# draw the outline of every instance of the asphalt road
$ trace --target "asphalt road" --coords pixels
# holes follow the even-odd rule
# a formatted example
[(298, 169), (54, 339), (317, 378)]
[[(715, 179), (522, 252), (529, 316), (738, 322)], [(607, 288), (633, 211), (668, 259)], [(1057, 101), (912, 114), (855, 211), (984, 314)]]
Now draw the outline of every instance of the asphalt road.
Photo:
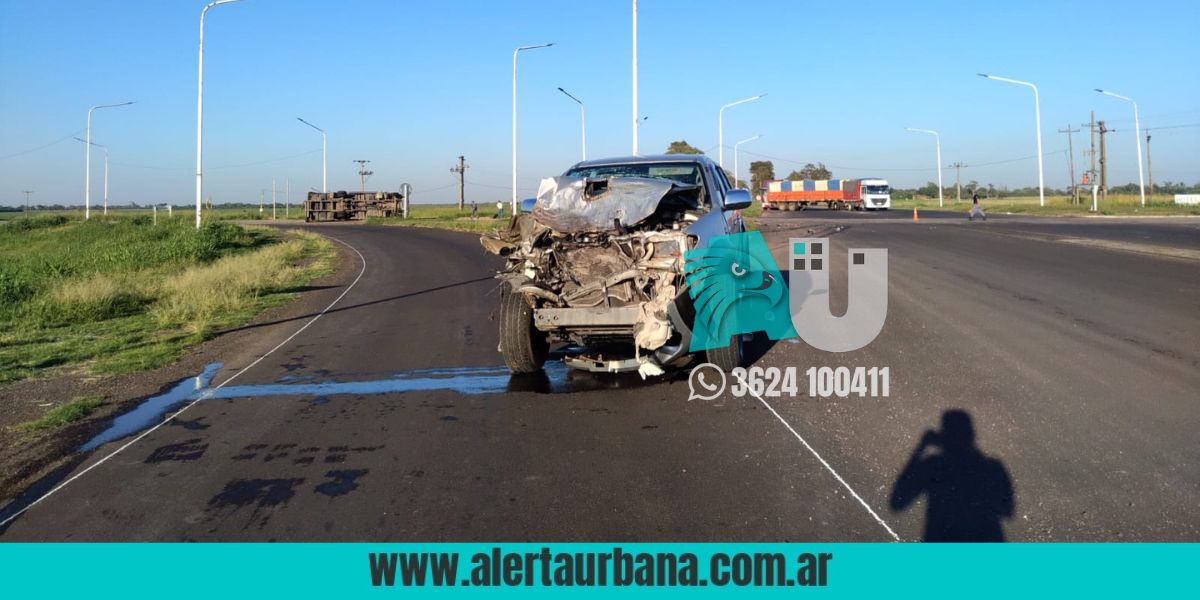
[[(24, 496), (24, 504), (62, 486), (8, 523), (0, 540), (454, 541), (483, 540), (879, 541), (959, 538), (1023, 540), (1200, 540), (1200, 261), (1200, 220), (1052, 220), (995, 216), (987, 223), (968, 223), (958, 215), (862, 214), (809, 212), (767, 216), (762, 227), (776, 252), (814, 227), (842, 226), (832, 238), (835, 291), (843, 288), (845, 247), (886, 247), (890, 254), (890, 309), (885, 327), (873, 344), (849, 354), (827, 354), (793, 342), (757, 343), (760, 366), (887, 366), (892, 375), (890, 398), (797, 398), (689, 400), (686, 373), (644, 384), (635, 378), (575, 373), (553, 366), (544, 378), (509, 380), (497, 353), (495, 259), (482, 253), (474, 236), (434, 230), (357, 226), (313, 227), (351, 246), (345, 285), (312, 293), (336, 302), (328, 312), (261, 325), (263, 349), (305, 329), (255, 365), (258, 350), (229, 358), (213, 379), (229, 397), (199, 401), (165, 426), (103, 445)], [(928, 430), (938, 430), (918, 464), (906, 465)]]

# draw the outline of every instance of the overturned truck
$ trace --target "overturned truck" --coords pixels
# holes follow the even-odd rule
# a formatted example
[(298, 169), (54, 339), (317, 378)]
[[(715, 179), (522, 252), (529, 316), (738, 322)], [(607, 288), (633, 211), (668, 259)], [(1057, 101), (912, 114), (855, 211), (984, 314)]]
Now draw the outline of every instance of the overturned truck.
[[(625, 159), (632, 162), (592, 161), (575, 166), (566, 176), (543, 179), (531, 213), (515, 216), (506, 229), (480, 237), (484, 249), (507, 259), (506, 267), (496, 276), (504, 282), (500, 314), (500, 350), (511, 372), (528, 373), (542, 369), (552, 343), (572, 346), (563, 361), (572, 367), (594, 371), (636, 371), (644, 376), (662, 374), (665, 367), (688, 358), (693, 309), (685, 287), (685, 251), (703, 244), (707, 237), (741, 227), (740, 216), (732, 219), (721, 212), (745, 206), (728, 204), (730, 191), (747, 205), (751, 197), (743, 190), (731, 190), (707, 158), (669, 156)], [(741, 361), (740, 340), (733, 340), (729, 347), (708, 351), (708, 360), (729, 370)]]
[(400, 214), (403, 198), (402, 194), (394, 192), (359, 192), (355, 193), (339, 191), (329, 193), (309, 192), (304, 204), (306, 222), (323, 222), (349, 220), (364, 221), (369, 217), (390, 217)]

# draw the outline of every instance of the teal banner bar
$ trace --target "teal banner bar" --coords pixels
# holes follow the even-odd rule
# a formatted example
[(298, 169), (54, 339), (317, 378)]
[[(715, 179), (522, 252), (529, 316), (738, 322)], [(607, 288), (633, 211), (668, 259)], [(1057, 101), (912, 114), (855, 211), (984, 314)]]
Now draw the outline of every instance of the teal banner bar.
[[(519, 593), (543, 598), (576, 597), (609, 597), (614, 591), (647, 599), (667, 594), (709, 597), (753, 594), (781, 598), (814, 595), (826, 598), (855, 597), (1002, 597), (1061, 594), (1071, 597), (1194, 593), (1195, 583), (1190, 570), (1200, 557), (1195, 544), (1019, 544), (997, 545), (849, 544), (384, 544), (183, 544), (125, 543), (117, 544), (0, 544), (0, 556), (8, 597), (153, 597), (157, 598), (298, 597), (484, 597)], [(554, 581), (585, 580), (590, 572), (593, 585), (556, 585)], [(595, 578), (604, 570), (604, 586)]]

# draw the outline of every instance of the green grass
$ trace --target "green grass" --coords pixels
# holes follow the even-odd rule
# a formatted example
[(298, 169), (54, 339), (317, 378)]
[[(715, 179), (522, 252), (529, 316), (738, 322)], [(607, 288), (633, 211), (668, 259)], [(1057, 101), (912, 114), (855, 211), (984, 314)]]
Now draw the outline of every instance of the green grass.
[(170, 363), (191, 345), (212, 337), (217, 330), (246, 322), (263, 309), (286, 301), (297, 286), (332, 270), (332, 244), (313, 234), (291, 234), (286, 238), (265, 228), (244, 228), (227, 222), (211, 221), (198, 232), (185, 220), (162, 221), (156, 226), (143, 216), (73, 221), (59, 214), (13, 221), (0, 228), (0, 383), (40, 375), (53, 366), (84, 365), (92, 373), (117, 373), (153, 368)]
[[(244, 206), (232, 207), (216, 205), (202, 209), (202, 220), (206, 222), (212, 220), (271, 220), (271, 204), (266, 204), (261, 212), (256, 208), (248, 208)], [(81, 220), (85, 216), (82, 208), (73, 209), (20, 211), (0, 211), (0, 222), (51, 216), (61, 216), (74, 220)], [(141, 216), (154, 218), (155, 210), (148, 208), (110, 207), (107, 216), (93, 206), (92, 218), (122, 219)], [(157, 211), (157, 217), (161, 223), (171, 220), (194, 223), (194, 209), (185, 207), (177, 207), (169, 214), (165, 207), (160, 206)], [(303, 220), (304, 216), (301, 204), (293, 203), (289, 209), (280, 204), (276, 208), (276, 220)]]
[(483, 233), (501, 228), (507, 224), (508, 207), (506, 202), (506, 219), (495, 219), (495, 204), (479, 204), (478, 218), (472, 218), (469, 205), (460, 212), (456, 205), (410, 205), (410, 218), (392, 217), (385, 218), (375, 217), (368, 219), (368, 223), (375, 224), (415, 227), (426, 227)]
[[(981, 198), (980, 202), (985, 212), (1041, 215), (1046, 216), (1085, 216), (1091, 214), (1133, 216), (1159, 216), (1200, 215), (1200, 206), (1175, 205), (1172, 196), (1148, 197), (1146, 207), (1140, 206), (1140, 195), (1111, 195), (1106, 199), (1100, 199), (1098, 213), (1091, 213), (1091, 195), (1081, 196), (1081, 204), (1072, 204), (1070, 196), (1046, 196), (1046, 206), (1040, 206), (1038, 196), (989, 199)], [(937, 198), (917, 200), (893, 200), (893, 210), (912, 210), (915, 206), (920, 210), (939, 210)], [(944, 210), (966, 212), (970, 210), (971, 202), (969, 196), (958, 202), (951, 196), (944, 199)]]
[(104, 402), (103, 396), (82, 396), (74, 398), (66, 403), (55, 407), (38, 419), (16, 425), (14, 429), (21, 431), (38, 431), (56, 428), (78, 421), (86, 417)]

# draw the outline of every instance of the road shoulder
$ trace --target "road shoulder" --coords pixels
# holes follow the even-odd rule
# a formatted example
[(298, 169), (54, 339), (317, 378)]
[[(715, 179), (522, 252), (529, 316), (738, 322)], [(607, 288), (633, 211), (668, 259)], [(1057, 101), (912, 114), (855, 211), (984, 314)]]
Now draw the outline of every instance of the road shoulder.
[[(76, 464), (84, 455), (76, 451), (82, 444), (107, 427), (114, 417), (128, 411), (144, 399), (165, 391), (184, 379), (196, 376), (210, 363), (223, 362), (222, 372), (230, 372), (249, 363), (290, 335), (308, 317), (317, 313), (341, 293), (358, 272), (358, 260), (346, 246), (334, 243), (336, 254), (333, 273), (310, 282), (298, 290), (294, 299), (263, 311), (247, 324), (225, 330), (194, 347), (172, 364), (155, 370), (113, 375), (93, 375), (79, 368), (50, 378), (17, 381), (0, 386), (0, 449), (0, 503), (7, 503), (25, 489), (55, 471)], [(50, 406), (59, 406), (76, 398), (100, 398), (104, 401), (84, 418), (66, 425), (42, 431), (19, 431), (15, 426), (38, 416)]]

